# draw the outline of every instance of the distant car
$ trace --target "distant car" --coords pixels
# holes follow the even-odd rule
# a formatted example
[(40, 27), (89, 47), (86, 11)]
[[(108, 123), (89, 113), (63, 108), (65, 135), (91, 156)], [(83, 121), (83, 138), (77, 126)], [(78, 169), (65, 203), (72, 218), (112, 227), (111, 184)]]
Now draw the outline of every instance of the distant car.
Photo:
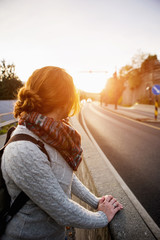
[(89, 97), (87, 100), (87, 103), (91, 103), (92, 101), (91, 97), (90, 99)]
[(82, 106), (83, 105), (86, 103), (86, 99), (82, 99), (81, 102)]

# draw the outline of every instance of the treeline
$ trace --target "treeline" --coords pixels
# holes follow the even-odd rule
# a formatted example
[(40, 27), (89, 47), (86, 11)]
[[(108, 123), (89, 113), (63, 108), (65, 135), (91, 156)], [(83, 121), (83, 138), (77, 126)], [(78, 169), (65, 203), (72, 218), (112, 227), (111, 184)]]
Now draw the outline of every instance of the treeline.
[(101, 102), (104, 102), (106, 105), (110, 103), (111, 104), (115, 104), (115, 108), (119, 102), (120, 104), (122, 94), (127, 84), (132, 90), (139, 87), (141, 85), (143, 78), (144, 74), (148, 74), (153, 73), (154, 69), (160, 68), (160, 63), (158, 60), (157, 55), (152, 55), (148, 54), (138, 53), (132, 59), (132, 64), (123, 66), (120, 70), (119, 73), (115, 72), (112, 77), (108, 79), (105, 87), (101, 93)]
[(19, 78), (15, 73), (15, 65), (13, 64), (6, 64), (6, 61), (4, 60), (2, 60), (0, 66), (0, 100), (7, 100), (16, 99), (17, 94), (19, 87), (20, 89), (23, 85), (22, 81)]

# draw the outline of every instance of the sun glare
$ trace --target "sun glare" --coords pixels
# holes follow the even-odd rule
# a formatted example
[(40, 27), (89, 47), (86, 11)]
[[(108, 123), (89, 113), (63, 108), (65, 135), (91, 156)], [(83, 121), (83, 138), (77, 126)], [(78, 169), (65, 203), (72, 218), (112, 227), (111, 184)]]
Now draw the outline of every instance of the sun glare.
[(103, 73), (96, 72), (94, 73), (89, 72), (87, 73), (72, 74), (74, 82), (77, 88), (84, 91), (94, 93), (98, 93), (102, 91), (106, 84), (107, 80), (107, 74)]

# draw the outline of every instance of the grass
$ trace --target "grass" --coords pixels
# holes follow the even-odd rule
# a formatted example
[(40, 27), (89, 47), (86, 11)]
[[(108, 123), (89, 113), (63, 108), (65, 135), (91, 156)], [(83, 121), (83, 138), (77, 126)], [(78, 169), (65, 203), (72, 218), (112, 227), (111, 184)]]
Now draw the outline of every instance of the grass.
[(2, 135), (6, 133), (8, 132), (6, 131), (10, 130), (8, 129), (14, 126), (17, 126), (17, 123), (13, 123), (15, 124), (11, 124), (1, 127), (0, 130), (0, 135)]

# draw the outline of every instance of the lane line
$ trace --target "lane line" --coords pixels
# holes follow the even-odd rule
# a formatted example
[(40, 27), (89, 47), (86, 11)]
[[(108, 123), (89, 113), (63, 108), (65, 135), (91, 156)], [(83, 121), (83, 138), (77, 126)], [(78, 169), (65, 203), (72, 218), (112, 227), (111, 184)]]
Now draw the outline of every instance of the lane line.
[[(145, 209), (141, 204), (133, 193), (124, 181), (116, 170), (103, 152), (98, 144), (92, 135), (87, 126), (83, 115), (84, 107), (81, 111), (81, 115), (82, 123), (85, 129), (85, 130), (93, 143), (97, 149), (99, 153), (104, 160), (111, 171), (115, 177), (126, 194), (131, 201), (134, 206), (137, 210), (140, 215), (146, 224), (153, 233), (157, 238), (158, 240), (160, 237), (160, 230), (158, 226), (151, 217)], [(97, 110), (96, 111), (97, 113)]]
[[(118, 115), (118, 116), (134, 122), (141, 124), (154, 129), (159, 130), (160, 130), (160, 128), (150, 125), (146, 123), (144, 123), (138, 120), (136, 120), (131, 117), (124, 116), (126, 115), (122, 113), (118, 113), (117, 111), (117, 113), (111, 109), (102, 108), (103, 110), (108, 111), (116, 115)], [(107, 118), (104, 113), (99, 112), (98, 110), (93, 107), (93, 105), (89, 105), (91, 106), (90, 108), (94, 111), (98, 113), (100, 115), (105, 117), (103, 118)], [(101, 108), (100, 106), (96, 105), (97, 107)]]

